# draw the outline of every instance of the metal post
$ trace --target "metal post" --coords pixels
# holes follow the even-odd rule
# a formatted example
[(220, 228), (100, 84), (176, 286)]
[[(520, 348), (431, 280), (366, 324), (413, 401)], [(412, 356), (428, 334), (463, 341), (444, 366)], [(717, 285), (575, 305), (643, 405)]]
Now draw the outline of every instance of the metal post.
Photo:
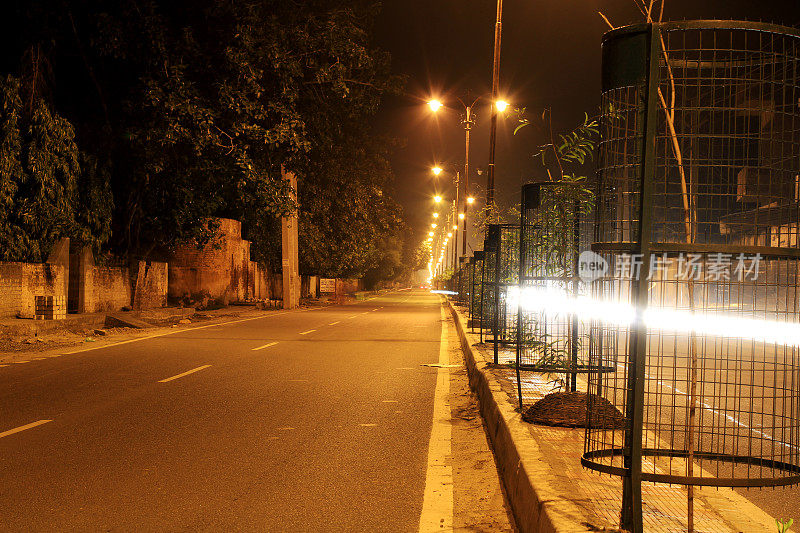
[(500, 56), (501, 42), (502, 18), (502, 0), (497, 0), (497, 8), (494, 41), (493, 68), (491, 102), (491, 117), (489, 159), (487, 170), (487, 179), (486, 208), (489, 209), (489, 220), (494, 221), (494, 173), (497, 120), (497, 109), (496, 104), (498, 96), (499, 88)]
[(647, 38), (647, 69), (645, 105), (643, 116), (643, 136), (639, 211), (638, 240), (634, 253), (641, 254), (641, 266), (637, 276), (634, 271), (631, 292), (636, 313), (629, 340), (629, 363), (626, 406), (626, 417), (631, 423), (626, 429), (624, 443), (624, 465), (628, 474), (623, 480), (623, 497), (621, 519), (621, 528), (636, 533), (643, 533), (641, 484), (642, 480), (642, 453), (645, 373), (647, 342), (647, 327), (642, 318), (648, 302), (651, 227), (652, 209), (653, 176), (655, 168), (655, 149), (658, 102), (657, 95), (659, 84), (660, 31), (658, 25), (650, 24)]
[(470, 140), (470, 135), (472, 123), (472, 106), (465, 106), (466, 114), (464, 123), (465, 131), (465, 154), (464, 177), (464, 216), (462, 228), (462, 256), (466, 257), (467, 253), (467, 238), (468, 240), (467, 222), (469, 205), (468, 200), (469, 196), (469, 162)]
[[(579, 272), (578, 268), (580, 236), (580, 220), (579, 216), (580, 210), (580, 203), (576, 200), (573, 205), (574, 212), (573, 215), (573, 270), (572, 274), (573, 280), (573, 295), (576, 299), (579, 295)], [(573, 393), (577, 391), (578, 351), (579, 329), (579, 322), (577, 313), (573, 313), (571, 323), (571, 361), (572, 369), (570, 389)]]

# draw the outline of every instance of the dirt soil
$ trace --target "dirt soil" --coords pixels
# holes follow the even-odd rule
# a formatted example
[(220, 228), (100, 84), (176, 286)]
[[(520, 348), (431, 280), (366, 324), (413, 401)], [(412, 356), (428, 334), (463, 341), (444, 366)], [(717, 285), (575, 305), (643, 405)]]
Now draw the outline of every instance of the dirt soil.
[[(586, 427), (587, 419), (587, 402), (589, 395), (584, 392), (556, 392), (547, 395), (536, 402), (523, 412), (522, 419), (527, 422), (541, 425), (562, 427), (579, 428)], [(591, 395), (592, 415), (593, 425), (605, 428), (625, 428), (625, 418), (621, 412), (606, 399), (596, 395)]]

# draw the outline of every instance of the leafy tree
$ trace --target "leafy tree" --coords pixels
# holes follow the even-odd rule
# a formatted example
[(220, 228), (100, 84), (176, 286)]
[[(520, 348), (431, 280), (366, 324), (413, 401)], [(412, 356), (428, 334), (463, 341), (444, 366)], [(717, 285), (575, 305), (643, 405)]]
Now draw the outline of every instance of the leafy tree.
[(108, 237), (108, 217), (111, 208), (107, 196), (108, 186), (94, 172), (88, 172), (82, 180), (80, 162), (81, 156), (74, 139), (74, 130), (69, 121), (51, 110), (47, 102), (30, 87), (25, 87), (19, 78), (8, 76), (0, 82), (0, 98), (2, 102), (0, 113), (0, 261), (43, 261), (55, 242), (62, 237), (70, 237), (85, 243), (97, 246)]
[[(50, 0), (18, 1), (6, 25), (10, 51), (36, 45), (55, 63), (54, 105), (76, 126), (76, 142), (88, 153), (85, 160), (92, 184), (110, 180), (115, 205), (112, 244), (118, 253), (140, 255), (181, 242), (207, 243), (216, 231), (207, 219), (221, 215), (241, 220), (254, 258), (277, 267), (280, 247), (279, 218), (296, 208), (280, 175), (283, 168), (297, 173), (300, 183), (301, 248), (304, 268), (331, 275), (361, 275), (385, 257), (377, 242), (391, 242), (390, 231), (400, 226), (400, 208), (387, 196), (390, 179), (384, 146), (361, 147), (371, 136), (368, 123), (384, 92), (396, 89), (398, 80), (389, 73), (389, 56), (371, 46), (371, 26), (378, 7), (370, 0), (313, 0), (301, 3), (267, 0), (242, 3), (211, 0), (122, 0), (113, 3), (91, 0), (55, 3)], [(82, 222), (106, 238), (92, 215)], [(87, 194), (85, 202), (103, 203), (103, 194)]]

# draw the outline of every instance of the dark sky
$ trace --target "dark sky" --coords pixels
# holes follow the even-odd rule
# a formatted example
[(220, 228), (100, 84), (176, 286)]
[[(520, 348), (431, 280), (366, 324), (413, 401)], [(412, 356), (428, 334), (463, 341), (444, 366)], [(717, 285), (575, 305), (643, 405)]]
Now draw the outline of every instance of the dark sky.
[[(459, 122), (460, 112), (455, 108), (434, 119), (423, 104), (433, 94), (459, 107), (456, 96), (487, 94), (491, 87), (491, 66), (496, 0), (385, 0), (376, 28), (376, 44), (392, 53), (394, 71), (407, 76), (406, 96), (387, 99), (377, 119), (378, 127), (406, 140), (406, 145), (393, 158), (397, 195), (415, 232), (426, 232), (433, 206), (430, 200), (436, 186), (429, 169), (435, 161), (463, 168), (464, 132)], [(596, 114), (600, 96), (600, 37), (609, 28), (597, 13), (601, 10), (616, 27), (643, 20), (633, 0), (504, 0), (501, 70), (501, 91), (515, 107), (526, 107), (531, 115), (541, 114), (542, 108), (551, 108), (555, 130), (569, 130), (581, 121), (584, 113)], [(701, 19), (740, 19), (770, 22), (800, 27), (800, 0), (673, 0), (666, 3), (664, 20)], [(543, 132), (531, 126), (512, 136), (516, 121), (507, 118), (498, 123), (496, 177), (498, 202), (507, 205), (518, 202), (520, 185), (541, 174), (531, 155), (546, 139)], [(477, 126), (472, 135), (470, 179), (480, 186), (478, 197), (483, 198), (486, 175), (477, 176), (476, 167), (487, 167), (489, 112), (486, 106), (478, 106)]]

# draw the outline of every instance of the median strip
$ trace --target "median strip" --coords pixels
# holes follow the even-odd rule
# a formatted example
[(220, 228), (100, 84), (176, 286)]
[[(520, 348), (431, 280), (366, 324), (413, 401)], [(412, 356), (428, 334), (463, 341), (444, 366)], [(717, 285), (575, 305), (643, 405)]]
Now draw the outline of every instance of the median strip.
[(53, 421), (49, 419), (44, 419), (46, 420), (41, 420), (31, 423), (0, 433), (0, 438), (1, 438), (36, 427)]
[(275, 345), (279, 343), (277, 342), (272, 342), (262, 346), (254, 348), (250, 351), (255, 351), (264, 349)]
[(204, 365), (185, 372), (159, 381), (159, 383), (163, 383), (167, 382), (183, 377), (210, 367), (212, 365)]

